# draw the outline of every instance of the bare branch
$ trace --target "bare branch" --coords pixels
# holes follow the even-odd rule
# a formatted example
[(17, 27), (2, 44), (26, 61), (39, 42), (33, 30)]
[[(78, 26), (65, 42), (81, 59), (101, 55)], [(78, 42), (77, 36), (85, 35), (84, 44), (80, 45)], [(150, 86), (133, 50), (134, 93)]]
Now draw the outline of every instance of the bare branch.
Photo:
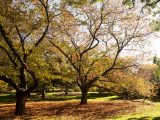
[(22, 36), (21, 35), (20, 31), (17, 25), (15, 25), (16, 30), (19, 36), (20, 42), (22, 47), (22, 51), (25, 52), (24, 44), (24, 40)]

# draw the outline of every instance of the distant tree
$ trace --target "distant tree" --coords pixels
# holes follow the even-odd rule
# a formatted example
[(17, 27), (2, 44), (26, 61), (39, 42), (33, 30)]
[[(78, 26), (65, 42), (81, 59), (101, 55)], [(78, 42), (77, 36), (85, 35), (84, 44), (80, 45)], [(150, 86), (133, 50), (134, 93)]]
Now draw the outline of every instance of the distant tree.
[(61, 78), (57, 79), (54, 79), (53, 78), (52, 83), (54, 87), (62, 88), (60, 89), (64, 91), (64, 95), (68, 95), (69, 89), (74, 89), (76, 84), (75, 85), (74, 80), (65, 80)]
[[(2, 74), (6, 72), (7, 72), (11, 73), (9, 74), (13, 76), (14, 79), (15, 73), (12, 71), (14, 70), (10, 70), (11, 64), (12, 63), (8, 62), (9, 60), (7, 56), (4, 51), (0, 50), (0, 74)], [(4, 81), (0, 81), (0, 93), (7, 92), (8, 92), (8, 88), (10, 88), (11, 91), (13, 88), (5, 82)]]
[(9, 88), (7, 84), (5, 82), (1, 81), (0, 82), (0, 94), (8, 91), (7, 89)]
[[(156, 92), (156, 86), (155, 88), (156, 83), (152, 81), (152, 77), (156, 68), (156, 66), (152, 64), (150, 64), (138, 65), (135, 60), (132, 60), (136, 66), (131, 67), (124, 69), (115, 70), (111, 71), (108, 75), (102, 78), (98, 81), (97, 82), (95, 86), (109, 92), (111, 92), (124, 98), (130, 99), (131, 98), (149, 98), (155, 96)], [(127, 64), (131, 59), (129, 61), (129, 56), (127, 59), (123, 59), (123, 64)]]
[(160, 97), (160, 59), (159, 58), (155, 56), (153, 60), (153, 63), (157, 65), (157, 68), (154, 73), (153, 78), (153, 79), (157, 84), (158, 89), (157, 96)]
[(71, 67), (70, 66), (64, 57), (64, 56), (61, 55), (57, 49), (53, 48), (48, 41), (42, 41), (41, 45), (37, 48), (35, 53), (33, 53), (29, 60), (30, 64), (33, 68), (39, 78), (39, 85), (36, 92), (41, 93), (42, 99), (45, 99), (45, 90), (50, 87), (53, 86), (57, 86), (61, 88), (66, 91), (67, 94), (69, 88), (73, 87), (72, 84), (72, 83), (75, 79), (73, 74), (74, 74), (73, 68)]
[[(76, 85), (75, 82), (75, 72), (68, 62), (68, 60), (58, 52), (55, 53), (57, 53), (51, 61), (50, 59), (50, 61), (51, 67), (53, 67), (52, 74), (52, 81), (51, 79), (52, 84), (54, 87), (58, 87), (65, 92), (65, 95), (67, 95), (69, 91), (69, 89), (74, 89)], [(55, 59), (54, 64), (55, 62), (57, 66), (55, 68), (55, 65), (54, 65), (52, 60), (54, 59)]]

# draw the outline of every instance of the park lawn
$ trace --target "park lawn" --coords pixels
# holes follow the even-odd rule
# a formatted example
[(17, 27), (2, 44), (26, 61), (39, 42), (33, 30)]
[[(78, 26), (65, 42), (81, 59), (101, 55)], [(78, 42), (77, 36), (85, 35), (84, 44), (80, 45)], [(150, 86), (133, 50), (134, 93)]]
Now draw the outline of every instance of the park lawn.
[[(63, 101), (70, 100), (79, 101), (80, 99), (81, 92), (80, 94), (80, 92), (76, 92), (70, 93), (70, 94), (66, 96), (61, 92), (49, 92), (51, 93), (46, 93), (46, 98), (43, 100), (41, 99), (40, 95), (37, 95), (37, 93), (32, 93), (30, 97), (26, 100), (28, 101)], [(95, 92), (90, 92), (88, 95), (88, 99), (91, 101), (103, 101), (110, 100), (118, 98), (119, 97), (111, 94), (106, 93), (102, 95), (97, 94), (96, 92), (94, 93)], [(16, 98), (15, 93), (11, 93), (13, 94), (0, 94), (0, 104), (16, 103), (15, 102)]]
[[(126, 100), (121, 100), (117, 98), (119, 97), (112, 95), (108, 96), (104, 95), (100, 96), (95, 93), (89, 93), (88, 98), (89, 96), (89, 104), (87, 105), (79, 105), (79, 93), (77, 94), (73, 94), (66, 96), (61, 95), (63, 94), (47, 93), (46, 95), (46, 99), (45, 101), (41, 101), (35, 98), (34, 94), (30, 99), (27, 100), (26, 109), (26, 115), (19, 117), (14, 116), (14, 112), (15, 104), (12, 100), (9, 100), (10, 97), (13, 98), (15, 97), (13, 95), (5, 94), (0, 96), (0, 119), (6, 120), (15, 119), (19, 120), (23, 119), (46, 120), (79, 120), (83, 119), (90, 120), (94, 119), (99, 120), (103, 119), (110, 120), (153, 120), (160, 120), (160, 103), (156, 102), (144, 101), (146, 102), (140, 102), (143, 100), (132, 100), (134, 101)], [(6, 99), (8, 99), (7, 102), (2, 101), (1, 98)], [(9, 101), (11, 101), (10, 105)]]
[(0, 104), (9, 103), (14, 103), (15, 101), (15, 94), (0, 94)]
[(160, 120), (160, 102), (154, 102), (152, 103), (151, 104), (151, 105), (146, 107), (145, 109), (139, 110), (138, 111), (134, 113), (130, 113), (126, 115), (117, 116), (112, 118), (113, 119), (108, 119), (111, 120)]

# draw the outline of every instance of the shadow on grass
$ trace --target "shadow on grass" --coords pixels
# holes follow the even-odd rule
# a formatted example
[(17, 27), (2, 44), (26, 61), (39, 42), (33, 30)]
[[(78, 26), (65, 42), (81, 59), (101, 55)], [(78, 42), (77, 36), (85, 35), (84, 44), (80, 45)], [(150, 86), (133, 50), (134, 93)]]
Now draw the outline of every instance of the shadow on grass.
[(136, 118), (130, 118), (127, 120), (150, 120), (148, 119), (156, 120), (160, 120), (160, 117), (153, 117), (155, 118), (148, 116), (144, 116), (146, 117)]
[(160, 117), (155, 117), (151, 120), (160, 120)]
[(34, 102), (38, 101), (36, 102), (41, 101), (61, 101), (74, 100), (79, 100), (81, 98), (79, 97), (73, 97), (67, 98), (69, 97), (60, 96), (62, 97), (54, 97), (50, 98), (46, 97), (45, 99), (38, 98), (40, 99), (30, 98), (29, 97), (28, 101), (36, 101)]
[[(127, 99), (116, 95), (111, 93), (105, 93), (101, 94), (97, 93), (89, 93), (87, 96), (88, 101), (89, 99), (92, 100), (96, 99), (101, 98), (103, 99), (104, 97), (104, 100), (108, 101), (121, 100), (132, 100), (130, 101), (136, 100), (136, 98), (134, 99), (135, 98), (131, 99)], [(81, 99), (81, 94), (77, 95), (69, 95), (65, 96), (61, 94), (57, 95), (59, 94), (55, 95), (53, 95), (49, 97), (50, 96), (46, 97), (45, 101), (46, 100), (53, 101), (57, 101), (70, 100), (74, 100), (72, 99), (77, 100)]]
[[(28, 100), (31, 101), (36, 101), (34, 102), (39, 101), (59, 101), (74, 100), (80, 100), (81, 96), (81, 94), (77, 93), (79, 94), (75, 94), (71, 93), (70, 94), (66, 96), (61, 93), (54, 94), (50, 93), (51, 94), (46, 94), (46, 98), (45, 99), (41, 99), (40, 95), (34, 94), (36, 95), (31, 95)], [(111, 97), (109, 100), (116, 100), (120, 99), (118, 97), (114, 98), (113, 99), (111, 96), (113, 96), (113, 94), (111, 93), (105, 93), (101, 94), (95, 93), (88, 93), (88, 94), (87, 98), (90, 99), (104, 98), (102, 97), (106, 98), (104, 97)]]
[[(113, 96), (116, 94), (106, 92), (106, 93), (101, 94), (97, 93), (89, 93), (87, 97), (89, 98), (87, 99), (94, 99), (106, 97)], [(110, 98), (113, 99), (117, 99), (115, 98)]]
[[(70, 94), (66, 96), (62, 93), (48, 93), (47, 92), (46, 97), (45, 99), (41, 99), (41, 96), (39, 94), (33, 93), (32, 93), (30, 97), (27, 98), (27, 101), (36, 101), (34, 102), (43, 101), (60, 101), (75, 100), (80, 100), (81, 98), (81, 94), (79, 93), (68, 93)], [(122, 98), (116, 97), (111, 97), (115, 95), (111, 93), (105, 93), (101, 94), (97, 93), (88, 93), (88, 99), (92, 99), (103, 98), (107, 100), (118, 100)], [(16, 99), (15, 93), (11, 93), (13, 94), (1, 94), (0, 97), (0, 104), (3, 103), (5, 104), (10, 103), (15, 103)], [(110, 98), (105, 98), (108, 97)]]
[(135, 118), (130, 118), (127, 120), (147, 120), (152, 117), (148, 116), (145, 116), (147, 117)]
[(160, 102), (160, 98), (154, 98), (150, 99), (151, 101), (156, 102)]
[(15, 94), (11, 93), (13, 94), (1, 94), (0, 97), (0, 103), (14, 103), (16, 99)]
[(70, 95), (68, 95), (66, 96), (61, 93), (47, 93), (45, 99), (41, 99), (41, 95), (37, 94), (33, 94), (26, 100), (31, 101), (36, 101), (34, 102), (39, 101), (63, 101), (76, 99), (80, 99), (80, 96)]

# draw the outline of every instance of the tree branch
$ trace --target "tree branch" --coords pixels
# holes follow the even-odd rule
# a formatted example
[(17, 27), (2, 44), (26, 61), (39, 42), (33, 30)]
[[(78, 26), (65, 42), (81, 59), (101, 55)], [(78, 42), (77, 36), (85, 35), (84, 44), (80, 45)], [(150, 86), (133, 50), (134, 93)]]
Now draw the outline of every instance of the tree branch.
[(3, 46), (0, 45), (0, 49), (1, 49), (6, 53), (10, 60), (13, 64), (15, 67), (19, 67), (18, 66), (14, 59), (12, 59), (12, 57), (8, 51), (7, 52), (7, 48), (6, 50)]
[(11, 78), (8, 77), (3, 75), (0, 75), (0, 80), (1, 80), (7, 83), (13, 87), (17, 92), (18, 88), (18, 87)]

